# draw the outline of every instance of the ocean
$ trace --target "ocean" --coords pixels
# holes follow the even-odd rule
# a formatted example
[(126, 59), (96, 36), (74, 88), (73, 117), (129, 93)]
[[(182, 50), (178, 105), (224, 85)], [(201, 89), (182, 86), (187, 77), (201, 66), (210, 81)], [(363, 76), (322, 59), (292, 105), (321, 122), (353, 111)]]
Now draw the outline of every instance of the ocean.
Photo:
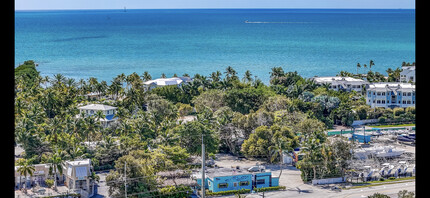
[[(119, 10), (61, 10), (39, 11), (15, 11), (15, 67), (27, 60), (35, 60), (41, 75), (51, 77), (60, 73), (67, 77), (77, 79), (95, 77), (100, 81), (105, 80), (109, 85), (114, 77), (122, 73), (128, 75), (135, 72), (140, 75), (147, 70), (153, 78), (159, 78), (163, 72), (167, 76), (188, 74), (193, 77), (196, 73), (209, 76), (213, 72), (218, 70), (222, 72), (229, 66), (233, 67), (241, 79), (247, 70), (268, 85), (272, 67), (281, 67), (286, 71), (297, 71), (302, 77), (325, 76), (334, 76), (342, 70), (357, 73), (357, 63), (369, 65), (369, 61), (373, 60), (375, 65), (370, 69), (386, 75), (386, 69), (400, 67), (402, 62), (415, 62), (415, 10), (355, 9), (149, 9)], [(366, 73), (370, 70), (362, 67), (359, 73)]]

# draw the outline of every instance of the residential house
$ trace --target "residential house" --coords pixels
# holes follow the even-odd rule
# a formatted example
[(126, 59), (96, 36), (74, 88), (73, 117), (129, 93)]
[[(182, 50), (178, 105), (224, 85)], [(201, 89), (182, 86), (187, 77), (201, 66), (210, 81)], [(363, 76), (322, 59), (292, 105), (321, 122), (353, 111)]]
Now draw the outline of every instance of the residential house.
[(28, 175), (26, 179), (24, 175), (22, 175), (17, 171), (20, 166), (15, 166), (15, 188), (19, 188), (23, 186), (24, 182), (26, 182), (26, 186), (36, 186), (34, 185), (44, 186), (45, 184), (45, 180), (49, 178), (50, 178), (49, 173), (49, 169), (50, 165), (46, 164), (35, 164), (37, 165), (33, 165), (34, 169), (32, 176)]
[(404, 108), (411, 107), (415, 107), (415, 85), (408, 83), (394, 83), (374, 83), (367, 85), (366, 90), (367, 90), (366, 99), (366, 104), (370, 105), (372, 109), (378, 107), (389, 108), (401, 107)]
[(415, 71), (415, 66), (402, 66), (402, 72), (400, 74), (400, 82), (404, 83), (408, 83), (410, 82), (414, 83), (416, 82)]
[(102, 125), (106, 127), (107, 126), (111, 123), (117, 120), (117, 119), (118, 118), (114, 117), (117, 107), (109, 106), (110, 105), (96, 104), (91, 104), (87, 105), (79, 107), (77, 108), (80, 110), (80, 114), (77, 115), (78, 118), (83, 112), (85, 115), (86, 116), (95, 116), (97, 112), (98, 111), (102, 111), (102, 113), (106, 116), (102, 119), (97, 121), (101, 121)]
[(337, 91), (342, 90), (347, 91), (351, 91), (353, 90), (357, 92), (361, 92), (363, 87), (370, 83), (361, 79), (358, 79), (350, 77), (344, 77), (336, 76), (334, 77), (315, 77), (311, 78), (315, 81), (315, 83), (322, 85), (325, 84), (330, 84), (330, 89), (333, 90)]
[(144, 87), (145, 91), (148, 91), (154, 88), (159, 87), (171, 85), (182, 86), (182, 84), (191, 82), (193, 80), (189, 77), (174, 77), (170, 78), (161, 78), (144, 82)]
[(64, 164), (63, 169), (63, 173), (64, 185), (68, 187), (71, 190), (79, 190), (82, 196), (85, 197), (91, 197), (94, 193), (94, 182), (90, 177), (92, 174), (92, 168), (90, 159), (82, 159), (84, 160), (66, 161)]

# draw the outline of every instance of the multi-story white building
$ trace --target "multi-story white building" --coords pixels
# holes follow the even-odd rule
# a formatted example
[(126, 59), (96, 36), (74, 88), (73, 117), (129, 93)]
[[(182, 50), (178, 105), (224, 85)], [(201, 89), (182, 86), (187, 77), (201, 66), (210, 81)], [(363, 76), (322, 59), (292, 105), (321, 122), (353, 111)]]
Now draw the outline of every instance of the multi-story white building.
[(337, 76), (335, 77), (313, 77), (312, 79), (318, 84), (330, 84), (330, 89), (338, 91), (341, 90), (349, 91), (353, 90), (357, 92), (361, 92), (363, 87), (370, 83), (361, 79), (358, 79), (350, 77), (341, 77)]
[(366, 103), (372, 107), (370, 108), (381, 107), (388, 108), (403, 107), (401, 108), (414, 107), (415, 105), (415, 85), (408, 83), (373, 83), (366, 86), (367, 91), (366, 98)]
[(402, 72), (400, 74), (400, 82), (407, 83), (411, 82), (415, 83), (416, 82), (415, 73), (415, 66), (402, 66)]
[(101, 125), (106, 126), (117, 119), (118, 118), (114, 117), (116, 109), (118, 109), (117, 107), (109, 106), (110, 105), (96, 104), (91, 104), (87, 105), (79, 107), (77, 108), (80, 110), (80, 114), (77, 115), (78, 118), (83, 112), (85, 115), (86, 116), (94, 116), (97, 112), (98, 111), (102, 111), (102, 112), (105, 116), (106, 117), (100, 120), (99, 121), (103, 124)]
[(145, 90), (148, 91), (154, 88), (159, 87), (170, 85), (175, 85), (180, 86), (184, 83), (187, 83), (192, 81), (193, 80), (189, 77), (174, 77), (172, 78), (161, 78), (144, 82)]
[(91, 163), (90, 159), (83, 159), (85, 160), (66, 161), (64, 164), (63, 169), (64, 185), (68, 187), (68, 189), (73, 190), (79, 190), (81, 194), (86, 194), (82, 197), (91, 197), (94, 193), (94, 182), (90, 177), (92, 173)]

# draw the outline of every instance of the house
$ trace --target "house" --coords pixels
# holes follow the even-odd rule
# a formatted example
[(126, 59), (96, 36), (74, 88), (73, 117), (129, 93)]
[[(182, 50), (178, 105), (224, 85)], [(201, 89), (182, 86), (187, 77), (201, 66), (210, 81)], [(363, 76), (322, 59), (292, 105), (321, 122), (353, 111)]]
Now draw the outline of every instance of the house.
[(400, 82), (404, 83), (408, 83), (410, 82), (414, 83), (416, 82), (415, 71), (415, 66), (402, 66), (402, 72), (400, 74)]
[(316, 83), (321, 85), (326, 84), (330, 84), (330, 89), (333, 90), (338, 91), (340, 90), (351, 91), (353, 90), (357, 92), (361, 92), (363, 87), (370, 83), (361, 79), (358, 79), (350, 77), (344, 77), (336, 76), (334, 77), (314, 77), (312, 78), (315, 82)]
[[(272, 176), (271, 172), (266, 171), (258, 172), (250, 172), (244, 169), (230, 168), (210, 168), (206, 169), (205, 176), (205, 188), (212, 192), (217, 192), (233, 190), (247, 189), (252, 190), (256, 188), (269, 187), (279, 186), (279, 177)], [(201, 186), (202, 184), (201, 176), (201, 172), (199, 173), (194, 173), (191, 177), (197, 180), (198, 185)]]
[(171, 78), (161, 78), (144, 82), (144, 87), (145, 91), (148, 91), (154, 88), (159, 87), (171, 85), (181, 86), (182, 84), (191, 82), (193, 80), (189, 77), (175, 77)]
[(63, 173), (64, 185), (68, 187), (71, 190), (79, 190), (82, 196), (85, 197), (91, 197), (94, 193), (94, 182), (90, 177), (92, 174), (92, 168), (90, 159), (82, 159), (84, 160), (67, 161), (64, 163), (63, 168)]
[(17, 171), (20, 166), (15, 166), (15, 188), (19, 188), (23, 186), (24, 182), (26, 182), (26, 186), (36, 186), (34, 185), (44, 186), (45, 184), (45, 180), (50, 178), (49, 174), (49, 170), (50, 166), (47, 164), (35, 164), (37, 165), (33, 165), (34, 169), (35, 169), (32, 176), (28, 175), (26, 179), (24, 175), (19, 175), (21, 174)]
[(114, 117), (117, 107), (109, 106), (110, 105), (96, 104), (91, 104), (87, 105), (79, 107), (77, 108), (80, 110), (80, 114), (77, 115), (78, 118), (82, 113), (86, 115), (84, 116), (95, 116), (97, 112), (98, 111), (102, 111), (102, 112), (105, 116), (104, 118), (100, 120), (103, 126), (107, 126), (111, 123), (117, 120), (117, 119), (118, 118)]
[(411, 107), (415, 107), (415, 85), (408, 83), (373, 83), (366, 86), (367, 91), (366, 98), (366, 104), (371, 106), (371, 108), (381, 107), (386, 108), (392, 108), (399, 107), (404, 108)]

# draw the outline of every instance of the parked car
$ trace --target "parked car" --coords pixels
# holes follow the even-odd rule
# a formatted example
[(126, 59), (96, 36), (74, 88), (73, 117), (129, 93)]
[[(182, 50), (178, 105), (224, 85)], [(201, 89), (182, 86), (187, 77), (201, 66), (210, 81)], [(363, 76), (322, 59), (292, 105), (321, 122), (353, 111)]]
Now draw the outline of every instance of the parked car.
[(253, 166), (249, 168), (248, 171), (251, 172), (257, 172), (265, 170), (265, 167), (263, 166)]

